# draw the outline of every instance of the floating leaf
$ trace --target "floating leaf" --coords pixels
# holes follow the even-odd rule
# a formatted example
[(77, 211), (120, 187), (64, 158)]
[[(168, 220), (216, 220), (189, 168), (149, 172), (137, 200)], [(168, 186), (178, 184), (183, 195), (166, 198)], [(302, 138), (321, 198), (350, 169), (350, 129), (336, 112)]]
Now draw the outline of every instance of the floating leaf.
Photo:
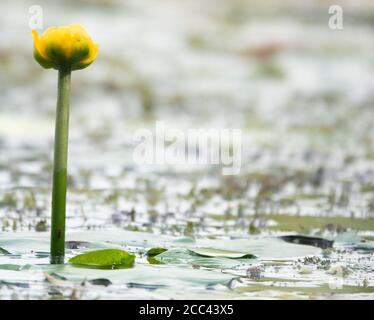
[(14, 264), (0, 264), (0, 269), (5, 270), (19, 271), (21, 268), (21, 266)]
[(6, 250), (0, 247), (0, 254), (9, 254), (11, 253)]
[(190, 251), (202, 257), (217, 257), (233, 259), (251, 259), (256, 258), (256, 256), (251, 254), (244, 254), (241, 252), (225, 250), (208, 248), (199, 248), (195, 249), (190, 249)]
[(157, 248), (152, 248), (148, 250), (146, 254), (147, 256), (147, 261), (151, 264), (157, 265), (158, 264), (164, 264), (164, 263), (154, 258), (158, 255), (162, 253), (167, 251), (167, 249), (159, 247), (155, 247)]
[(164, 264), (164, 263), (156, 259), (156, 257), (148, 257), (147, 260), (149, 264), (156, 265)]
[[(197, 240), (197, 247), (210, 248), (240, 252), (246, 254), (249, 252), (257, 257), (261, 260), (274, 260), (281, 261), (313, 255), (320, 253), (321, 249), (315, 247), (298, 244), (288, 243), (278, 238), (271, 238), (251, 237), (247, 239), (229, 239), (231, 240), (223, 239), (219, 240), (201, 239)], [(191, 245), (188, 249), (195, 250)]]
[[(45, 237), (43, 233), (38, 233), (34, 232), (36, 233), (30, 235), (29, 232), (26, 237), (25, 234), (21, 233), (6, 233), (6, 235), (2, 234), (0, 236), (0, 247), (5, 248), (13, 254), (28, 254), (31, 252), (49, 252), (50, 248), (49, 243), (49, 238)], [(34, 235), (39, 235), (39, 239), (38, 237), (33, 238)]]
[(152, 248), (147, 251), (146, 255), (149, 257), (154, 257), (166, 251), (167, 251), (167, 249), (159, 247), (155, 248)]
[[(248, 267), (248, 259), (234, 258), (234, 259), (226, 257), (220, 256), (214, 256), (202, 255), (198, 254), (191, 250), (185, 249), (171, 249), (153, 258), (159, 261), (168, 264), (182, 264), (195, 266), (200, 267), (204, 267), (218, 269), (225, 269), (237, 267), (241, 265)], [(207, 248), (204, 252), (208, 252)]]
[[(38, 266), (38, 268), (50, 273), (54, 272), (72, 282), (79, 284), (83, 282), (99, 278), (104, 278), (109, 280), (114, 286), (126, 285), (133, 283), (141, 284), (146, 286), (150, 285), (154, 285), (167, 287), (171, 290), (176, 289), (180, 293), (182, 289), (188, 286), (195, 286), (199, 287), (209, 285), (214, 285), (221, 284), (226, 285), (234, 278), (238, 277), (231, 274), (226, 274), (218, 271), (187, 268), (179, 268), (175, 266), (163, 265), (159, 266), (155, 266), (147, 264), (139, 264), (135, 268), (114, 270), (91, 268), (78, 268), (70, 264), (58, 265), (44, 265)], [(235, 260), (225, 259), (234, 263)], [(30, 277), (30, 272), (24, 274)], [(41, 274), (35, 272), (35, 276)], [(168, 249), (164, 254), (169, 253)], [(129, 292), (129, 297), (132, 295)], [(207, 260), (207, 258), (202, 259)]]
[(285, 236), (281, 236), (280, 238), (285, 241), (290, 243), (297, 244), (314, 246), (323, 249), (331, 248), (333, 245), (334, 241), (328, 240), (322, 238), (314, 237), (299, 235), (287, 235)]
[(78, 255), (70, 259), (69, 262), (75, 265), (85, 266), (97, 268), (109, 268), (113, 269), (120, 268), (129, 268), (133, 266), (135, 259), (135, 255), (131, 254), (126, 251), (117, 249), (105, 249), (101, 250), (93, 251)]

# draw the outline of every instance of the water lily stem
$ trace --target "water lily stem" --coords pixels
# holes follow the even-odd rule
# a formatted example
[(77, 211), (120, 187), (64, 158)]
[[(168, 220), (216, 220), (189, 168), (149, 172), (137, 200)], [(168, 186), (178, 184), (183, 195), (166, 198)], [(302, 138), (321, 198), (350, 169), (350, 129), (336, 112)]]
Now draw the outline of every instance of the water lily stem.
[(69, 109), (71, 73), (70, 69), (60, 69), (58, 73), (58, 92), (55, 129), (54, 153), (53, 176), (52, 203), (51, 241), (51, 253), (50, 260), (51, 264), (60, 264), (64, 263), (65, 247), (65, 227), (66, 205), (67, 177), (68, 138), (69, 120)]

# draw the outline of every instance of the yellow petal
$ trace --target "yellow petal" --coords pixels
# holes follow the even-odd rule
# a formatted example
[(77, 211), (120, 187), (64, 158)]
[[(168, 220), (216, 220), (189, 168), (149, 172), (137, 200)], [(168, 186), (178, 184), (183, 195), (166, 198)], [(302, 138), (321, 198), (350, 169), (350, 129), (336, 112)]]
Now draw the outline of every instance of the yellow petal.
[(99, 49), (99, 44), (96, 44), (92, 43), (90, 47), (90, 52), (88, 57), (81, 62), (83, 63), (91, 63), (96, 59)]
[(34, 46), (35, 50), (39, 53), (41, 57), (47, 60), (48, 60), (48, 58), (45, 53), (45, 48), (43, 47), (43, 43), (40, 38), (38, 33), (37, 30), (33, 29), (32, 31), (32, 35), (34, 40)]

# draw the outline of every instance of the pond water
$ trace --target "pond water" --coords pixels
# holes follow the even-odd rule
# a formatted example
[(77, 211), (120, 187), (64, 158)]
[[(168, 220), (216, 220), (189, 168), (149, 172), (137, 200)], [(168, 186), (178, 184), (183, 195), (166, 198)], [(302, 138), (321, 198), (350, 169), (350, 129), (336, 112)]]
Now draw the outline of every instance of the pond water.
[[(20, 0), (0, 3), (0, 44), (0, 299), (348, 299), (374, 299), (374, 57), (374, 10), (369, 0), (345, 5), (344, 30), (328, 29), (328, 5), (304, 5), (297, 1), (268, 1), (266, 6), (259, 1), (164, 1), (38, 1), (43, 9), (45, 26), (81, 22), (100, 44), (99, 58), (87, 69), (73, 73), (72, 84), (67, 221), (67, 259), (86, 251), (102, 248), (120, 248), (136, 254), (135, 266), (129, 269), (109, 270), (81, 268), (69, 264), (53, 266), (48, 264), (52, 155), (57, 73), (41, 69), (32, 59), (32, 41), (28, 22), (30, 1)], [(221, 128), (242, 129), (241, 171), (238, 175), (224, 176), (220, 166), (186, 165), (140, 165), (133, 161), (134, 131), (143, 128), (155, 130), (155, 120), (161, 120), (170, 128)], [(169, 249), (152, 260), (146, 258), (146, 251), (154, 246)]]

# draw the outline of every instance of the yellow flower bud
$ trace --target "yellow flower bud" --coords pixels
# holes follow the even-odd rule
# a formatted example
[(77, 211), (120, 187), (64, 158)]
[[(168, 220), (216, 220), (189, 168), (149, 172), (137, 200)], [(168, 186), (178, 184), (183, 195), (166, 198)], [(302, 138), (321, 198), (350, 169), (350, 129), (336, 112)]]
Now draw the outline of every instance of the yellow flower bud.
[(45, 68), (53, 68), (58, 70), (66, 68), (72, 70), (77, 70), (85, 68), (89, 65), (96, 59), (99, 49), (99, 45), (93, 42), (90, 36), (80, 24), (71, 24), (73, 25), (62, 27), (50, 27), (39, 37), (37, 30), (32, 30), (32, 34), (34, 41), (34, 57), (41, 66)]

